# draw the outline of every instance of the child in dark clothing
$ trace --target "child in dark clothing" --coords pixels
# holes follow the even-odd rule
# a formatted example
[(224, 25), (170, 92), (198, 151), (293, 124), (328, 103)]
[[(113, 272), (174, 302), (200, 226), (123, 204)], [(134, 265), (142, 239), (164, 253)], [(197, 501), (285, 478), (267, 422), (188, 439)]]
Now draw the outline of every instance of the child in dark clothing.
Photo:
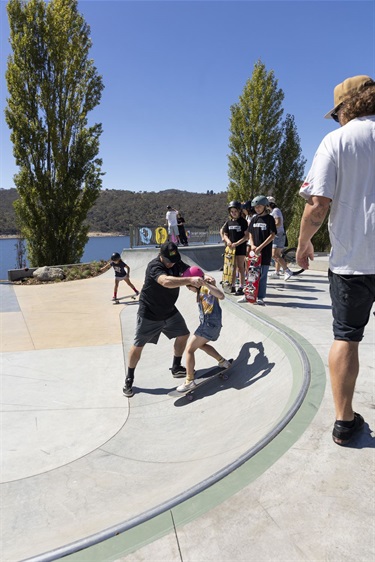
[(115, 272), (115, 277), (114, 294), (112, 300), (117, 300), (118, 287), (121, 280), (124, 280), (127, 284), (134, 292), (136, 296), (140, 293), (138, 291), (130, 281), (130, 269), (128, 265), (122, 260), (120, 254), (116, 252), (112, 254), (111, 259), (100, 271), (106, 271), (112, 266)]

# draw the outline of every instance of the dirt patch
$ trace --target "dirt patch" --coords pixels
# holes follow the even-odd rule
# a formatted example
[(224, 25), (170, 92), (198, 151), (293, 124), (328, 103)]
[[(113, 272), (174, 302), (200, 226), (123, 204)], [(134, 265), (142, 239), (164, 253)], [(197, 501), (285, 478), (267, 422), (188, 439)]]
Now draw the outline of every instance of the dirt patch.
[(65, 277), (63, 280), (57, 279), (53, 281), (40, 281), (33, 277), (27, 277), (13, 282), (13, 284), (24, 285), (28, 284), (30, 285), (41, 284), (62, 283), (68, 281), (80, 280), (95, 277), (102, 273), (102, 269), (106, 264), (107, 262), (103, 260), (99, 261), (94, 261), (89, 263), (72, 265), (68, 266), (63, 266), (59, 268), (63, 270)]

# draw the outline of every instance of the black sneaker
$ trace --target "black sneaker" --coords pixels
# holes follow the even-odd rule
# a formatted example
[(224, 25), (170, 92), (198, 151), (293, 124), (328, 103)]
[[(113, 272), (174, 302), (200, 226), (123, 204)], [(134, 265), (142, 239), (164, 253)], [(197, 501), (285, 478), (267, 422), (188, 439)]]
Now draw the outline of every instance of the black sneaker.
[(123, 395), (129, 397), (127, 398), (131, 398), (132, 397), (134, 393), (132, 387), (130, 386), (124, 386), (124, 388), (122, 390)]
[(172, 367), (171, 370), (172, 374), (174, 378), (181, 378), (186, 376), (186, 369), (185, 367), (180, 365), (181, 366)]
[(235, 292), (236, 296), (239, 296), (244, 295), (244, 292), (242, 287), (239, 287), (236, 292), (236, 294)]
[(233, 285), (231, 288), (231, 292), (230, 290), (231, 294), (232, 294), (236, 293), (236, 289)]
[(339, 445), (347, 445), (356, 433), (362, 429), (364, 424), (364, 420), (362, 416), (358, 413), (354, 413), (354, 424), (350, 427), (345, 427), (340, 421), (336, 421), (333, 428), (332, 437), (334, 442)]

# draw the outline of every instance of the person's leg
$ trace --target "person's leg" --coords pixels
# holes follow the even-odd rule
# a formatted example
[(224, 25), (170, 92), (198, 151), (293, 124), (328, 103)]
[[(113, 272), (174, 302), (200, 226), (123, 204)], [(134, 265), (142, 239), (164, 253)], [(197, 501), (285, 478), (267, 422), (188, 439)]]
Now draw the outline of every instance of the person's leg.
[(131, 397), (133, 394), (132, 388), (134, 380), (134, 375), (135, 369), (140, 359), (144, 347), (140, 347), (133, 345), (130, 349), (128, 356), (128, 365), (127, 374), (125, 380), (125, 384), (123, 390), (123, 394), (126, 396)]
[(117, 297), (119, 283), (119, 279), (115, 277), (114, 288), (114, 292), (113, 299), (114, 301)]
[(258, 299), (264, 300), (263, 299), (265, 298), (266, 294), (267, 282), (267, 278), (269, 267), (269, 266), (262, 265), (261, 268), (261, 276), (259, 282)]
[(131, 282), (128, 276), (126, 277), (124, 278), (126, 279), (124, 279), (128, 286), (138, 295), (139, 293), (137, 289), (135, 287)]
[(331, 384), (336, 416), (336, 420), (351, 421), (354, 419), (354, 412), (352, 404), (355, 386), (359, 370), (359, 363), (358, 352), (359, 342), (354, 342), (338, 340), (334, 340), (329, 355), (329, 367)]
[(240, 281), (240, 287), (244, 288), (245, 280), (245, 256), (243, 255), (236, 255), (236, 267), (238, 268)]

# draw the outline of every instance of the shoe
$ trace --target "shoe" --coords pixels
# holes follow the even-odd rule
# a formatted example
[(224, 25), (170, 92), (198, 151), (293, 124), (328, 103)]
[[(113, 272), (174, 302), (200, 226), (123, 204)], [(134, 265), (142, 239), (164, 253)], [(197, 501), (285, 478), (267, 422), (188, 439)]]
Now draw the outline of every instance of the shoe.
[(279, 279), (280, 277), (280, 275), (278, 273), (274, 272), (275, 273), (271, 273), (269, 276), (269, 278), (274, 279)]
[(238, 296), (244, 295), (244, 292), (242, 287), (239, 287), (236, 292), (235, 295)]
[(218, 365), (220, 368), (227, 369), (231, 366), (231, 363), (225, 359), (223, 358), (222, 360), (218, 362)]
[(173, 367), (172, 366), (171, 371), (174, 378), (179, 378), (186, 377), (186, 369), (185, 367), (180, 365), (181, 366)]
[(257, 305), (265, 306), (265, 303), (263, 299), (259, 299), (259, 297), (256, 302)]
[(232, 294), (236, 293), (236, 289), (233, 285), (231, 288), (231, 292), (230, 290), (231, 294)]
[(342, 424), (346, 422), (335, 421), (334, 427), (332, 433), (332, 437), (334, 442), (339, 445), (347, 445), (356, 433), (362, 429), (364, 424), (364, 420), (362, 416), (358, 413), (354, 413), (354, 422), (352, 427), (346, 427)]
[(186, 382), (177, 387), (176, 390), (179, 392), (186, 392), (194, 389), (197, 385), (194, 380), (187, 383)]
[(140, 294), (138, 290), (135, 291), (135, 296), (138, 296)]
[(127, 397), (132, 397), (134, 393), (132, 389), (132, 386), (125, 385), (123, 388), (123, 395)]
[(284, 275), (284, 281), (288, 281), (293, 275), (292, 271), (288, 269), (286, 269)]
[(116, 301), (117, 300), (117, 296), (113, 296), (112, 299), (112, 301)]

